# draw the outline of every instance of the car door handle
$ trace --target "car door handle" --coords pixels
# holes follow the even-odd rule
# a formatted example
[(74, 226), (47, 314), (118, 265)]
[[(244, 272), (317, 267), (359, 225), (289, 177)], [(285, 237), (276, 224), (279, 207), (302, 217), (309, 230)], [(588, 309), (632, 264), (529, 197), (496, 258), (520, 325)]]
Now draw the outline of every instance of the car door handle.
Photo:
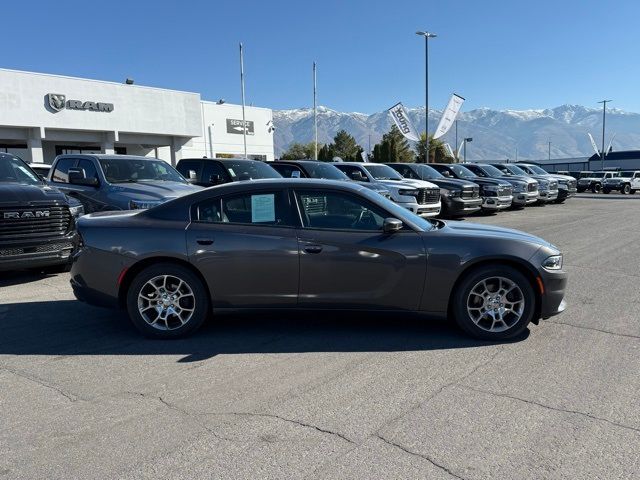
[(200, 245), (212, 245), (214, 242), (214, 240), (210, 238), (199, 238), (195, 241)]
[(308, 253), (311, 253), (316, 254), (321, 252), (323, 248), (321, 245), (308, 245), (304, 247), (304, 251)]

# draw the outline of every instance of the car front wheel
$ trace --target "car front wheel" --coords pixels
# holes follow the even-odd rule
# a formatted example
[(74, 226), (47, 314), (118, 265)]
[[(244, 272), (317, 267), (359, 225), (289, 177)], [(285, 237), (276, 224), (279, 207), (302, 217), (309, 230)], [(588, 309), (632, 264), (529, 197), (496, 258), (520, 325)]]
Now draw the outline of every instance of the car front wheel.
[(151, 266), (143, 270), (133, 279), (127, 294), (127, 310), (130, 318), (137, 329), (147, 337), (169, 339), (182, 337), (193, 332), (201, 326), (208, 316), (209, 304), (208, 296), (204, 285), (198, 276), (185, 267), (168, 263), (164, 263)]
[(533, 317), (535, 309), (535, 296), (533, 288), (530, 282), (524, 275), (514, 268), (507, 266), (483, 266), (468, 273), (456, 290), (453, 300), (452, 310), (457, 324), (466, 332), (477, 338), (488, 340), (505, 340), (521, 334), (527, 327)]
[(631, 188), (629, 184), (625, 184), (623, 187), (622, 192), (624, 194), (630, 194), (631, 190)]

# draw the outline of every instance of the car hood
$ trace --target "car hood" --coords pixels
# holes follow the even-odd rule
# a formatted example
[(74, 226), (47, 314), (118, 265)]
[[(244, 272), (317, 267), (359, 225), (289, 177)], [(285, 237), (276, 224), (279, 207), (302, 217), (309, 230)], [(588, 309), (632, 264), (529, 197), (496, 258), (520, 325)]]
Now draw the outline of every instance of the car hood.
[(530, 177), (515, 175), (510, 175), (512, 176), (507, 176), (501, 177), (505, 180), (510, 182), (510, 181), (514, 180), (520, 182), (531, 183), (536, 182), (536, 180)]
[(489, 185), (502, 186), (511, 187), (511, 183), (505, 180), (495, 178), (479, 177), (474, 177), (472, 182), (481, 185)]
[(404, 179), (400, 180), (376, 180), (377, 182), (386, 186), (398, 188), (405, 188), (406, 186), (410, 186), (416, 188), (439, 188), (438, 186), (430, 182), (421, 180), (409, 179)]
[(439, 178), (437, 179), (430, 179), (429, 182), (433, 183), (442, 188), (451, 189), (461, 189), (464, 187), (473, 187), (478, 185), (468, 180), (453, 179)]
[(30, 185), (6, 182), (8, 183), (0, 183), (0, 205), (4, 204), (13, 205), (18, 204), (27, 205), (31, 202), (36, 203), (57, 202), (66, 203), (66, 197), (56, 188), (43, 183), (38, 185)]
[(569, 182), (572, 181), (576, 181), (576, 179), (574, 177), (570, 176), (555, 174), (550, 174), (549, 176), (559, 181)]
[(111, 185), (111, 192), (124, 195), (133, 199), (146, 200), (165, 200), (175, 198), (192, 193), (202, 189), (201, 187), (194, 185), (177, 182), (167, 181), (159, 181), (156, 182), (120, 183)]
[(494, 237), (502, 239), (509, 239), (526, 242), (555, 249), (557, 248), (542, 238), (532, 235), (522, 231), (489, 225), (466, 222), (445, 222), (446, 229), (454, 234), (474, 236), (490, 237)]

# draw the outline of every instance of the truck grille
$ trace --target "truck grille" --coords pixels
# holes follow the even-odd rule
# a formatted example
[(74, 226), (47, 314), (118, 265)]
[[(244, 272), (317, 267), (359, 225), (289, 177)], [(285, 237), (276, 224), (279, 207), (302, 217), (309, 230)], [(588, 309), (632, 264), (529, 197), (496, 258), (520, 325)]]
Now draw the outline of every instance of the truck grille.
[(417, 204), (428, 204), (437, 203), (440, 199), (440, 190), (438, 189), (420, 188), (417, 198)]
[(549, 190), (557, 190), (558, 188), (558, 182), (554, 180), (553, 180), (549, 182)]
[(465, 188), (463, 189), (461, 194), (461, 198), (466, 199), (474, 199), (479, 197), (479, 187), (472, 187), (470, 188)]
[(4, 207), (0, 208), (0, 240), (29, 239), (34, 238), (64, 236), (70, 231), (72, 224), (72, 220), (68, 207), (55, 205), (48, 205), (44, 206), (18, 207)]
[(577, 181), (575, 180), (569, 180), (567, 183), (569, 189), (575, 189), (577, 186)]

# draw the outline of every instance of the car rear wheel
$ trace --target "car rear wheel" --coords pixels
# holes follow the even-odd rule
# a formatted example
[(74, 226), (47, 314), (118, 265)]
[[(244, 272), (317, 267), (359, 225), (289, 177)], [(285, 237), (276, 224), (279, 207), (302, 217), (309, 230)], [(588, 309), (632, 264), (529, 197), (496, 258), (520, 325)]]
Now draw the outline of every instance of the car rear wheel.
[(457, 324), (466, 332), (477, 338), (488, 340), (502, 340), (511, 338), (520, 334), (525, 330), (532, 319), (535, 309), (535, 294), (530, 281), (521, 273), (512, 267), (499, 265), (497, 266), (484, 266), (469, 272), (456, 290), (453, 300), (452, 310)]
[(592, 193), (600, 193), (602, 189), (602, 188), (601, 184), (597, 183), (592, 186)]
[(164, 263), (150, 266), (134, 277), (127, 294), (127, 310), (133, 323), (140, 332), (149, 337), (170, 339), (182, 337), (195, 331), (202, 325), (208, 316), (209, 302), (205, 287), (200, 279), (193, 273), (185, 267), (168, 263)]

